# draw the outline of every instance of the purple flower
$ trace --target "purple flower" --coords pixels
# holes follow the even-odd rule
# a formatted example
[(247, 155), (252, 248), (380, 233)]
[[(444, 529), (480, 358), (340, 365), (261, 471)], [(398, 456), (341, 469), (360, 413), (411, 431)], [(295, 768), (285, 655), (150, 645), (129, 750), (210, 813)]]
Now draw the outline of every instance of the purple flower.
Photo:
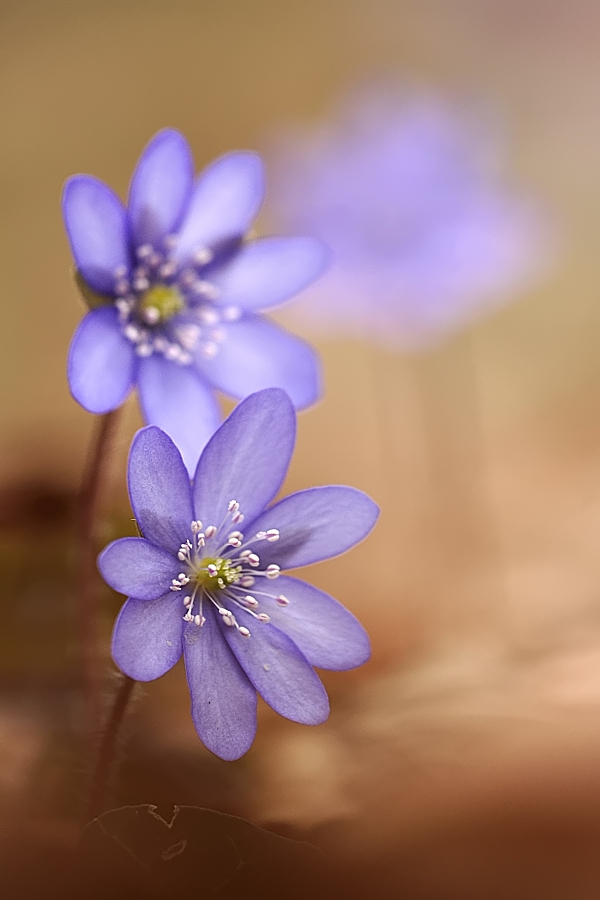
[(168, 129), (158, 133), (143, 152), (132, 177), (127, 207), (104, 183), (90, 176), (77, 175), (67, 181), (63, 195), (63, 216), (84, 294), (95, 295), (96, 306), (84, 317), (72, 340), (68, 364), (69, 385), (74, 398), (90, 412), (101, 414), (119, 407), (136, 384), (145, 421), (162, 427), (176, 442), (191, 473), (201, 450), (221, 418), (212, 392), (218, 389), (239, 399), (268, 386), (285, 388), (297, 409), (313, 404), (320, 394), (318, 358), (307, 344), (255, 313), (281, 303), (308, 285), (325, 269), (327, 253), (319, 240), (300, 237), (274, 237), (242, 242), (264, 198), (264, 171), (259, 155), (249, 152), (232, 152), (217, 159), (195, 180), (190, 146), (179, 132)]
[(257, 692), (279, 714), (303, 724), (319, 724), (329, 716), (328, 697), (312, 666), (342, 671), (365, 663), (370, 653), (368, 637), (359, 622), (331, 596), (280, 571), (311, 564), (345, 552), (368, 534), (376, 521), (378, 508), (366, 494), (346, 486), (317, 487), (295, 493), (270, 506), (284, 480), (295, 442), (295, 413), (289, 397), (277, 388), (254, 393), (240, 404), (210, 439), (200, 458), (192, 485), (179, 452), (166, 433), (151, 425), (137, 433), (130, 451), (128, 481), (132, 508), (143, 537), (116, 540), (98, 558), (103, 578), (116, 590), (129, 596), (114, 626), (112, 655), (123, 672), (140, 682), (156, 679), (172, 668), (183, 654), (192, 701), (192, 715), (198, 735), (208, 748), (224, 759), (237, 759), (249, 749), (256, 731)]
[(507, 187), (500, 173), (498, 137), (489, 120), (434, 95), (399, 89), (395, 83), (373, 83), (350, 96), (336, 117), (309, 132), (291, 132), (279, 140), (273, 151), (276, 160), (272, 215), (279, 224), (324, 239), (333, 251), (334, 263), (327, 276), (294, 309), (292, 315), (335, 335), (368, 337), (392, 348), (417, 349), (438, 341), (485, 311), (506, 302), (515, 291), (535, 279), (547, 257), (549, 232), (542, 222), (542, 209), (523, 193)]

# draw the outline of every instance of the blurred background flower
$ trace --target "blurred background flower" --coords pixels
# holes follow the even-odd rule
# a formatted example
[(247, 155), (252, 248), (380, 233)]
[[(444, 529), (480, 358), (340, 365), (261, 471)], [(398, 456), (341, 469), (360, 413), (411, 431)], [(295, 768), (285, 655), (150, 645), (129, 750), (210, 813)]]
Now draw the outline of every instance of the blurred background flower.
[(297, 315), (325, 334), (369, 338), (391, 348), (411, 349), (431, 345), (484, 312), (509, 301), (538, 276), (553, 254), (552, 231), (544, 205), (511, 185), (504, 171), (503, 138), (491, 112), (473, 97), (458, 99), (383, 78), (358, 85), (321, 124), (281, 134), (272, 151), (276, 181), (271, 196), (271, 215), (276, 226), (320, 237), (333, 249), (334, 261), (330, 272), (296, 307)]

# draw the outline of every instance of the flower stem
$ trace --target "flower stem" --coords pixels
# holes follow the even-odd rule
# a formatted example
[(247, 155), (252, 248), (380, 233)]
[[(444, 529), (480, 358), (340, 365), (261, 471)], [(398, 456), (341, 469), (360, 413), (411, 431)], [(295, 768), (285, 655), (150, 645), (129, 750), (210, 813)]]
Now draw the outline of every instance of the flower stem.
[(108, 470), (110, 455), (118, 423), (119, 409), (99, 417), (96, 421), (80, 490), (76, 519), (77, 575), (76, 589), (81, 677), (85, 714), (85, 729), (88, 739), (88, 749), (90, 753), (93, 745), (94, 735), (99, 723), (101, 687), (100, 667), (98, 602), (100, 581), (96, 566), (98, 519), (103, 487)]
[(99, 815), (106, 809), (112, 769), (120, 728), (136, 682), (126, 675), (122, 674), (119, 686), (116, 691), (113, 703), (104, 728), (91, 784), (86, 822), (91, 820)]

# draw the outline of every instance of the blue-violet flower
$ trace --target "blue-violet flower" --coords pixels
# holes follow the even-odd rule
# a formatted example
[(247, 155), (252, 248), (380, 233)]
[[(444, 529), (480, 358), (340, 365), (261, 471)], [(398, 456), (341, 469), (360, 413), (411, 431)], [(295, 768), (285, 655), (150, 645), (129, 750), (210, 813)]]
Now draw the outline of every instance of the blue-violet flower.
[(274, 710), (297, 723), (318, 724), (328, 718), (329, 706), (326, 692), (312, 666), (341, 671), (363, 664), (370, 656), (369, 639), (359, 622), (330, 595), (280, 571), (318, 562), (346, 551), (369, 534), (379, 513), (376, 504), (362, 492), (346, 486), (325, 486), (297, 492), (270, 506), (286, 475), (295, 440), (295, 412), (288, 395), (277, 387), (252, 394), (237, 407), (208, 442), (198, 462), (192, 485), (180, 454), (170, 438), (154, 425), (144, 428), (135, 436), (129, 457), (128, 482), (132, 509), (143, 537), (124, 538), (111, 543), (98, 558), (103, 578), (116, 590), (128, 596), (113, 630), (112, 655), (120, 669), (135, 680), (150, 681), (169, 671), (183, 655), (192, 701), (192, 717), (199, 736), (207, 747), (225, 760), (237, 759), (249, 749), (256, 731), (257, 691)]
[(486, 311), (505, 304), (520, 289), (535, 281), (547, 264), (554, 236), (544, 217), (543, 204), (533, 200), (522, 190), (508, 185), (502, 173), (499, 130), (488, 113), (482, 115), (437, 95), (406, 88), (402, 91), (394, 81), (375, 81), (351, 93), (337, 115), (308, 131), (289, 131), (278, 139), (273, 150), (272, 222), (323, 239), (333, 249), (334, 261), (329, 273), (290, 310), (290, 318), (336, 336), (366, 338), (392, 349), (417, 350), (436, 343)]
[(68, 376), (72, 396), (90, 412), (101, 414), (119, 407), (136, 384), (144, 420), (165, 430), (177, 444), (191, 473), (201, 450), (220, 420), (214, 389), (239, 398), (272, 385), (286, 389), (297, 409), (313, 404), (320, 392), (319, 363), (313, 350), (304, 342), (257, 314), (301, 291), (323, 271), (328, 257), (323, 244), (314, 238), (280, 237), (243, 240), (263, 200), (264, 174), (261, 158), (253, 152), (232, 152), (213, 161), (194, 182), (193, 156), (183, 135), (169, 128), (158, 133), (144, 150), (131, 179), (127, 208), (105, 183), (85, 174), (69, 178), (63, 192), (63, 215), (80, 282), (86, 296), (94, 295), (98, 305), (89, 311), (74, 334), (69, 353)]

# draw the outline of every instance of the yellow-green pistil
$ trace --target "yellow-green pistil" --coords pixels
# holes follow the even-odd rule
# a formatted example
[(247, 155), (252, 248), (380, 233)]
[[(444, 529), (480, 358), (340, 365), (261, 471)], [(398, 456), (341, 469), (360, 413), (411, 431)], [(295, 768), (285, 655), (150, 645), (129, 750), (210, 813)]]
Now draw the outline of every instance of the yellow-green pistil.
[(233, 564), (230, 560), (221, 558), (206, 557), (200, 561), (199, 565), (192, 577), (200, 587), (204, 588), (208, 592), (212, 592), (224, 589), (240, 580), (242, 569), (241, 565)]
[(138, 302), (138, 310), (142, 318), (150, 324), (156, 324), (165, 322), (184, 309), (185, 303), (178, 289), (174, 286), (154, 285), (141, 296)]

